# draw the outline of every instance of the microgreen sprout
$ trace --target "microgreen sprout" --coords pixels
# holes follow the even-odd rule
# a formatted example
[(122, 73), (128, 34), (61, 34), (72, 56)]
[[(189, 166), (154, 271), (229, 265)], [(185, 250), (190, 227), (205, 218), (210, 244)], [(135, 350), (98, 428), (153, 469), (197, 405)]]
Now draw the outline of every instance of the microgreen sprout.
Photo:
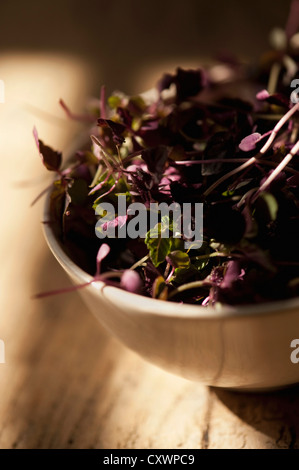
[[(61, 99), (60, 103), (68, 117), (92, 124), (91, 145), (79, 149), (74, 158), (62, 166), (62, 154), (45, 145), (34, 130), (34, 138), (44, 166), (55, 175), (50, 194), (50, 223), (61, 242), (74, 261), (92, 276), (91, 282), (53, 292), (67, 292), (93, 283), (102, 282), (132, 292), (164, 300), (193, 303), (204, 307), (222, 304), (238, 305), (270, 301), (298, 296), (299, 236), (299, 104), (290, 99), (290, 81), (299, 77), (299, 55), (295, 39), (299, 22), (290, 16), (285, 32), (278, 30), (270, 36), (274, 48), (271, 57), (254, 68), (238, 62), (225, 65), (227, 79), (223, 81), (216, 73), (224, 68), (185, 70), (179, 68), (172, 74), (166, 73), (150, 93), (130, 97), (118, 92), (107, 97), (103, 86), (96, 107), (84, 114), (72, 113)], [(95, 225), (105, 214), (100, 209), (102, 203), (113, 204), (115, 215), (103, 224), (103, 229), (120, 229), (132, 220), (132, 213), (119, 214), (117, 210), (120, 195), (129, 203), (142, 204), (146, 209), (146, 217), (151, 218), (151, 203), (182, 204), (203, 204), (203, 243), (185, 248), (186, 237), (173, 217), (159, 215), (158, 222), (143, 235), (133, 239), (119, 237), (100, 239), (96, 236)], [(191, 210), (190, 230), (195, 223), (195, 210)], [(293, 2), (291, 12), (299, 13), (298, 2)], [(162, 237), (166, 225), (168, 229), (167, 238)], [(243, 99), (245, 87), (247, 99)], [(184, 223), (183, 215), (178, 221)]]

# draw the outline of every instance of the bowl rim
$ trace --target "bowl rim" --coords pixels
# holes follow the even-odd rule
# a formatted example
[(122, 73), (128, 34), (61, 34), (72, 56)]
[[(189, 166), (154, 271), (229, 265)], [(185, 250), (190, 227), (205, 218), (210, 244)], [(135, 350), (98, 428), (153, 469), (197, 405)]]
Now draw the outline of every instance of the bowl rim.
[[(160, 300), (129, 292), (117, 287), (107, 285), (102, 281), (98, 281), (92, 282), (92, 276), (87, 273), (76, 264), (67, 254), (64, 250), (62, 244), (57, 238), (50, 224), (44, 222), (42, 225), (45, 239), (51, 251), (60, 264), (67, 272), (71, 273), (82, 283), (91, 282), (90, 286), (96, 290), (101, 291), (104, 296), (113, 299), (115, 304), (120, 301), (120, 290), (121, 292), (122, 302), (134, 311), (136, 310), (136, 305), (138, 302), (138, 311), (142, 314), (147, 314), (150, 312), (156, 315), (184, 319), (215, 319), (220, 320), (226, 318), (240, 318), (249, 316), (263, 316), (275, 313), (281, 313), (282, 310), (299, 310), (299, 297), (282, 300), (242, 306), (226, 306), (206, 307), (198, 305), (186, 304)], [(49, 220), (50, 212), (50, 198), (51, 190), (49, 190), (45, 199), (43, 210), (43, 221)]]

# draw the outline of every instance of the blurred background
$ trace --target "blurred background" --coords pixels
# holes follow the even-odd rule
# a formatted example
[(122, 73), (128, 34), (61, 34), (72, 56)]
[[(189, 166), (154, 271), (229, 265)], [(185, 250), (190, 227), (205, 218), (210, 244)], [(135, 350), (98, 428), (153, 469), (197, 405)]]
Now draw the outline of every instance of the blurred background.
[(164, 70), (165, 66), (191, 62), (199, 62), (202, 57), (210, 57), (220, 52), (230, 52), (246, 57), (256, 57), (266, 48), (269, 32), (273, 26), (285, 26), (289, 5), (288, 0), (254, 0), (247, 2), (235, 0), (222, 1), (184, 0), (152, 0), (148, 2), (135, 0), (118, 1), (90, 0), (59, 0), (49, 1), (27, 0), (26, 5), (19, 1), (2, 0), (0, 8), (0, 42), (2, 51), (16, 51), (25, 53), (48, 52), (73, 56), (85, 60), (93, 66), (95, 75), (89, 77), (96, 92), (103, 82), (111, 89), (120, 88), (129, 93), (135, 93), (152, 83), (151, 72)]
[(46, 247), (41, 231), (42, 201), (30, 208), (31, 201), (48, 185), (49, 176), (41, 164), (32, 137), (32, 127), (37, 126), (40, 138), (50, 145), (67, 153), (81, 129), (79, 124), (68, 120), (57, 103), (61, 97), (74, 110), (80, 111), (90, 96), (99, 97), (101, 85), (106, 84), (109, 93), (116, 88), (133, 95), (153, 86), (162, 73), (178, 66), (198, 66), (201, 62), (226, 52), (255, 60), (267, 47), (269, 32), (274, 25), (284, 27), (290, 2), (283, 0), (222, 1), (184, 0), (152, 0), (148, 2), (133, 0), (44, 0), (10, 1), (2, 0), (0, 4), (0, 78), (5, 84), (5, 102), (0, 104), (0, 209), (1, 219), (0, 244), (0, 338), (5, 341), (6, 363), (0, 365), (0, 448), (83, 448), (90, 447), (103, 448), (255, 447), (286, 447), (295, 445), (299, 408), (296, 396), (275, 395), (273, 399), (232, 395), (227, 392), (215, 393), (202, 386), (174, 377), (147, 364), (112, 338), (91, 316), (76, 293), (50, 297), (42, 300), (32, 300), (32, 294), (69, 285), (68, 280)]

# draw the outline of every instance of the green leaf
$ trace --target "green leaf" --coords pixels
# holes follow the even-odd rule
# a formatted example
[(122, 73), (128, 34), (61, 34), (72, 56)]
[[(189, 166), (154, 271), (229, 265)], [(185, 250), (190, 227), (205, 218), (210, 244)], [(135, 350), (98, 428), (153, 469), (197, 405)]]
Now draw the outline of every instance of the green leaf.
[(131, 127), (134, 132), (137, 132), (140, 128), (142, 124), (142, 120), (140, 118), (136, 117), (134, 118), (133, 118), (132, 122)]
[(178, 250), (183, 251), (184, 249), (184, 240), (181, 238), (172, 238), (172, 249), (173, 251)]
[(276, 220), (278, 209), (279, 208), (278, 203), (276, 199), (271, 193), (267, 192), (264, 192), (260, 194), (260, 195), (257, 202), (260, 202), (260, 208), (261, 212), (266, 210), (268, 212), (268, 216), (272, 222), (273, 221)]
[(99, 165), (99, 162), (97, 158), (93, 153), (92, 151), (85, 151), (84, 154), (84, 158), (86, 163), (90, 165)]
[(199, 272), (200, 271), (206, 267), (209, 262), (210, 256), (210, 249), (208, 243), (204, 241), (201, 247), (197, 252), (196, 256), (192, 257), (192, 263), (196, 268)]
[(191, 278), (192, 278), (198, 274), (196, 267), (192, 264), (191, 263), (189, 267), (179, 267), (175, 269), (174, 276), (171, 281), (177, 284), (182, 284), (186, 282)]
[(119, 96), (115, 95), (111, 95), (108, 99), (108, 105), (111, 109), (115, 109), (119, 107), (121, 104), (121, 98)]
[(209, 262), (210, 259), (208, 255), (205, 259), (199, 259), (195, 258), (193, 261), (193, 265), (195, 266), (198, 271), (200, 271), (206, 267)]
[(109, 191), (113, 185), (114, 185), (115, 181), (111, 175), (110, 177), (105, 183), (102, 187), (102, 188), (98, 190), (97, 194), (99, 194), (99, 195), (94, 201), (93, 205), (93, 209), (96, 210), (97, 205), (102, 203), (103, 202), (108, 202), (112, 203), (117, 209), (118, 199), (118, 194), (126, 194), (127, 192), (127, 187), (125, 182), (123, 178), (120, 178), (114, 190), (102, 197), (102, 195)]
[(163, 300), (167, 298), (167, 290), (168, 292), (167, 286), (163, 277), (162, 276), (158, 276), (155, 280), (153, 284), (152, 294), (153, 298), (159, 298)]
[(222, 195), (222, 196), (226, 197), (230, 197), (233, 196), (235, 191), (233, 190), (227, 190), (223, 192)]
[[(167, 229), (174, 234), (180, 234), (181, 230), (180, 222), (177, 220), (173, 220), (172, 216), (169, 217), (169, 215), (165, 215), (161, 217), (162, 230), (167, 230)], [(176, 236), (175, 240), (179, 240), (181, 239)]]
[(60, 180), (56, 180), (53, 185), (53, 189), (50, 196), (50, 213), (54, 220), (56, 221), (60, 221), (61, 219), (61, 214), (65, 211), (66, 201), (66, 190), (64, 185), (62, 181)]
[(166, 230), (165, 231), (168, 229), (169, 231), (173, 231), (173, 223), (170, 219), (168, 215), (163, 215), (161, 219), (161, 224), (162, 230)]
[(161, 223), (157, 223), (155, 227), (149, 230), (146, 235), (145, 242), (149, 251), (151, 260), (156, 268), (160, 264), (165, 261), (166, 256), (170, 253), (171, 249), (172, 242), (171, 238), (165, 236), (165, 231), (161, 227)]
[(146, 105), (145, 102), (141, 96), (135, 96), (130, 98), (128, 104), (128, 108), (130, 112), (133, 116), (140, 116), (144, 113), (146, 109)]
[(175, 268), (182, 267), (189, 267), (190, 263), (190, 260), (188, 254), (184, 252), (179, 250), (176, 250), (169, 253), (167, 257), (171, 265), (175, 267)]

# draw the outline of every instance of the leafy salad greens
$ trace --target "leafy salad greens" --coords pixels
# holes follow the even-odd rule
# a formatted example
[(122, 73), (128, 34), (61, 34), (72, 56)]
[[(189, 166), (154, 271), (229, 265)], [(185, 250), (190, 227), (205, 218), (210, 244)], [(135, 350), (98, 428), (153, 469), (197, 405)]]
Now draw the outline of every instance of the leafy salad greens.
[[(285, 32), (276, 31), (273, 50), (261, 57), (259, 64), (245, 64), (228, 57), (214, 66), (192, 70), (177, 69), (174, 74), (165, 74), (151, 92), (131, 97), (117, 91), (107, 98), (103, 86), (98, 107), (82, 118), (91, 123), (91, 146), (79, 149), (74, 157), (63, 165), (61, 153), (44, 144), (33, 131), (44, 166), (55, 175), (50, 198), (50, 223), (65, 249), (77, 264), (93, 276), (94, 282), (101, 280), (129, 291), (164, 300), (192, 303), (203, 306), (212, 306), (217, 303), (234, 305), (258, 303), (299, 296), (299, 98), (290, 84), (299, 85), (299, 38), (293, 12)], [(200, 249), (184, 249), (183, 237), (175, 239), (171, 218), (166, 221), (170, 228), (170, 238), (161, 238), (163, 220), (149, 230), (144, 238), (108, 238), (101, 240), (95, 235), (95, 226), (100, 215), (95, 212), (98, 205), (105, 201), (116, 207), (119, 194), (125, 196), (128, 203), (141, 202), (148, 208), (150, 203), (203, 203), (203, 243)], [(115, 227), (125, 223), (131, 216), (121, 217), (117, 216), (108, 223)], [(75, 117), (65, 104), (61, 103), (69, 117)]]

